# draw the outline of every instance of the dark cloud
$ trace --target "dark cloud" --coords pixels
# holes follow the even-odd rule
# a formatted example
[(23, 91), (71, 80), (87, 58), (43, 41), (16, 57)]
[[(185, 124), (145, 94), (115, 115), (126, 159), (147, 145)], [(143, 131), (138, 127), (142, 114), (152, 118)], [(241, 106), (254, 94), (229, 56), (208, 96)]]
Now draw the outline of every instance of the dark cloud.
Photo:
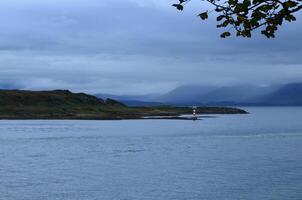
[(127, 93), (153, 93), (165, 91), (182, 84), (238, 84), (243, 83), (266, 84), (297, 81), (302, 77), (302, 49), (300, 36), (301, 16), (298, 21), (284, 26), (279, 31), (276, 39), (268, 40), (257, 34), (251, 39), (232, 38), (223, 40), (219, 38), (220, 31), (215, 28), (215, 21), (201, 22), (196, 16), (199, 7), (190, 5), (186, 12), (180, 13), (171, 7), (173, 0), (161, 1), (111, 0), (104, 1), (64, 0), (55, 2), (50, 0), (39, 1), (35, 0), (4, 0), (0, 8), (0, 88), (44, 89), (65, 88), (77, 91)]

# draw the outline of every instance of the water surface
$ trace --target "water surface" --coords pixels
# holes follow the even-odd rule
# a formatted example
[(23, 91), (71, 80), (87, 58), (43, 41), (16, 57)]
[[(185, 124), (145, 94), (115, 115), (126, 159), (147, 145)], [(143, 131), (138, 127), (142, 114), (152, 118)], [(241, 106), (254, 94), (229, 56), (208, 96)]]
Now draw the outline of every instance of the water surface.
[(89, 121), (0, 121), (0, 199), (7, 200), (151, 200), (219, 200), (234, 200), (238, 199), (257, 200), (302, 200), (302, 107), (284, 108), (245, 108), (252, 113), (248, 115), (225, 115), (198, 121), (164, 120)]

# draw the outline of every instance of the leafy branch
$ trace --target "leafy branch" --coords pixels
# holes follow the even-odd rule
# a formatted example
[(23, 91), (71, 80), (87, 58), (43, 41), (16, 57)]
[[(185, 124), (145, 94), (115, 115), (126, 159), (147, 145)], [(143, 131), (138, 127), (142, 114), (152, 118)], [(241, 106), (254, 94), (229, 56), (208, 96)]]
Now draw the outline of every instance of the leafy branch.
[[(282, 25), (284, 21), (291, 22), (296, 21), (296, 17), (294, 15), (302, 9), (302, 0), (224, 0), (202, 0), (203, 2), (207, 2), (215, 8), (211, 11), (207, 11), (201, 12), (198, 16), (203, 20), (208, 19), (209, 12), (215, 11), (218, 15), (216, 19), (218, 23), (216, 28), (229, 28), (228, 31), (223, 32), (220, 36), (224, 38), (231, 36), (230, 29), (234, 29), (237, 36), (246, 37), (250, 38), (252, 36), (252, 32), (257, 29), (261, 29), (261, 34), (265, 35), (268, 38), (274, 38), (278, 27)], [(191, 0), (178, 0), (180, 1), (176, 4), (171, 5), (179, 9), (177, 10), (183, 11), (186, 3), (187, 3)]]

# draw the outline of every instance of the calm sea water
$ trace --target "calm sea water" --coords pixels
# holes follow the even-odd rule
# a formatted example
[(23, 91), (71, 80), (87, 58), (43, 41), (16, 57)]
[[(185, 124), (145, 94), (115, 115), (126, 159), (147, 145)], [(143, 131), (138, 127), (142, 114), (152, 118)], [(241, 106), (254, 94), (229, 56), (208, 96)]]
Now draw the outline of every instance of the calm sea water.
[(298, 107), (292, 108), (245, 108), (252, 113), (248, 115), (228, 115), (196, 121), (162, 120), (97, 121), (0, 121), (0, 200), (196, 200), (302, 200), (302, 108)]

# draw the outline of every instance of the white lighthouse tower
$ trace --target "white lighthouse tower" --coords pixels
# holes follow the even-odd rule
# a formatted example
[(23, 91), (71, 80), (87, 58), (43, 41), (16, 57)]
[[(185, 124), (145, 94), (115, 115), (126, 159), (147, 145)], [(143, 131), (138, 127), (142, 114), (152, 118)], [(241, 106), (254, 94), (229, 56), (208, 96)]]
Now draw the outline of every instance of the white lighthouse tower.
[(196, 120), (198, 118), (196, 117), (197, 111), (197, 106), (193, 106), (192, 108), (193, 112), (193, 119)]

